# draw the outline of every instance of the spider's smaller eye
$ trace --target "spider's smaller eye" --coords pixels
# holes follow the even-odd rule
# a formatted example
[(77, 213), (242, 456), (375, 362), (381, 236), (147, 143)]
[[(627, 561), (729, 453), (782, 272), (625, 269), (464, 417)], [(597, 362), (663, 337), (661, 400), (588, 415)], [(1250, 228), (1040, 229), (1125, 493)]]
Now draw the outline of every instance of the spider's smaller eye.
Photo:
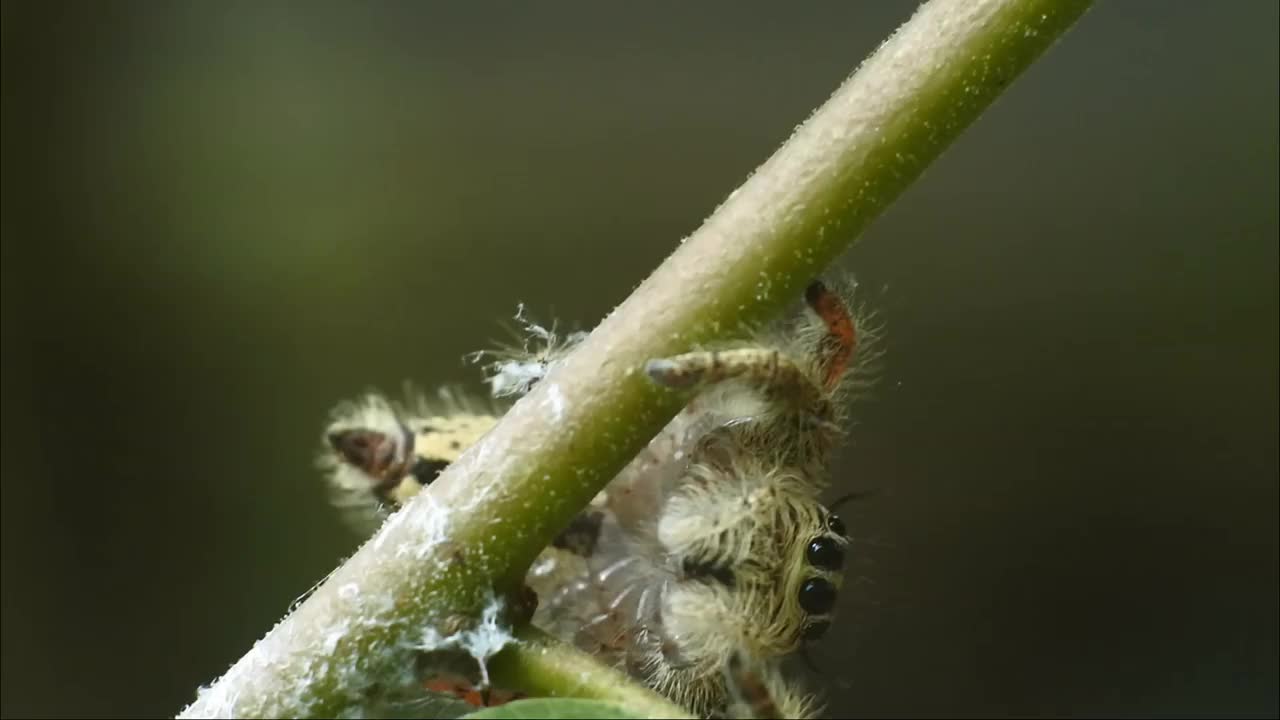
[(813, 641), (822, 637), (830, 627), (831, 623), (827, 621), (819, 621), (812, 623), (806, 624), (802, 631), (802, 636), (805, 641)]
[(841, 518), (837, 515), (831, 514), (828, 519), (828, 527), (831, 532), (843, 538), (848, 538), (845, 525)]
[(834, 605), (836, 597), (836, 589), (831, 583), (822, 578), (808, 578), (801, 587), (799, 594), (799, 604), (804, 611), (811, 614), (827, 614)]
[(833, 539), (823, 536), (811, 540), (806, 551), (806, 558), (811, 566), (831, 571), (837, 571), (843, 566), (844, 558), (843, 551)]

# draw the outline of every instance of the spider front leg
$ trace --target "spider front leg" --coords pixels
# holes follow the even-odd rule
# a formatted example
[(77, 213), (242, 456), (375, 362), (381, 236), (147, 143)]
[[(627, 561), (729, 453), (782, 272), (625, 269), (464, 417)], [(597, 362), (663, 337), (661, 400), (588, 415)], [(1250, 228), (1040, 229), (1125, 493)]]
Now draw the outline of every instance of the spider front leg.
[(776, 666), (752, 659), (739, 649), (730, 655), (723, 671), (728, 700), (726, 717), (765, 720), (789, 718), (813, 718), (818, 716), (820, 710), (815, 697), (806, 694), (781, 674)]
[(858, 326), (847, 300), (820, 280), (814, 280), (806, 289), (804, 298), (810, 312), (799, 335), (785, 342), (786, 352), (778, 347), (747, 347), (729, 350), (696, 352), (648, 361), (645, 372), (657, 383), (673, 389), (694, 389), (731, 379), (741, 379), (770, 398), (782, 399), (796, 409), (824, 420), (831, 418), (833, 398), (849, 370), (858, 345)]
[(767, 397), (781, 399), (796, 409), (803, 409), (820, 418), (830, 416), (830, 401), (825, 390), (799, 362), (775, 348), (746, 347), (721, 351), (697, 351), (666, 358), (650, 360), (646, 365), (646, 372), (653, 381), (670, 389), (695, 390), (729, 380), (741, 380), (764, 393)]

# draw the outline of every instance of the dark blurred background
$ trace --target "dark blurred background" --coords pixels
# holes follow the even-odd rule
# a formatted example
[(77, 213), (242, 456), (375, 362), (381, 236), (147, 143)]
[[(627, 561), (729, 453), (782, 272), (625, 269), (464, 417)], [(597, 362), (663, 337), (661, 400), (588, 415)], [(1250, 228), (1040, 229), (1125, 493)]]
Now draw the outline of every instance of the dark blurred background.
[[(3, 3), (3, 715), (171, 716), (238, 657), (358, 543), (330, 508), (312, 460), (329, 407), (369, 387), (478, 381), (463, 354), (491, 344), (520, 301), (537, 316), (588, 328), (619, 302), (905, 18), (916, 3), (676, 4), (257, 3)], [(835, 630), (814, 651), (834, 715), (1277, 715), (1277, 3), (1231, 3), (1103, 2), (1030, 71), (865, 235), (840, 264), (855, 271), (888, 327), (886, 371), (838, 471), (843, 488), (882, 491), (844, 513), (862, 541)]]

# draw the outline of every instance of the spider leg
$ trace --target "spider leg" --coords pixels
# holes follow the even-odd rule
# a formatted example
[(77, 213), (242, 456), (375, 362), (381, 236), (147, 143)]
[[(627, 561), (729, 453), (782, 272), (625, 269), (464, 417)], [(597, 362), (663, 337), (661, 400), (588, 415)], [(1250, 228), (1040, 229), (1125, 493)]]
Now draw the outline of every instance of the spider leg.
[(744, 347), (720, 351), (695, 351), (671, 357), (650, 360), (646, 365), (646, 372), (654, 382), (672, 389), (694, 390), (729, 380), (741, 380), (762, 391), (768, 396), (782, 399), (794, 407), (816, 409), (818, 416), (824, 417), (830, 413), (830, 402), (825, 391), (799, 363), (776, 348)]

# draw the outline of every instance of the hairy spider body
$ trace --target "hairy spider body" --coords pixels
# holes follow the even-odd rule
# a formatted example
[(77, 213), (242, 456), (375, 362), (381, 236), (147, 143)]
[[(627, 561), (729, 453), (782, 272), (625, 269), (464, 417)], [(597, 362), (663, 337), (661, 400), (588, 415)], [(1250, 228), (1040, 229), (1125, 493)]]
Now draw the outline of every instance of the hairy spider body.
[[(811, 700), (790, 688), (777, 669), (777, 661), (824, 634), (833, 619), (848, 541), (842, 522), (817, 499), (828, 484), (828, 464), (847, 427), (847, 399), (861, 384), (869, 354), (858, 351), (869, 335), (866, 324), (854, 314), (845, 293), (815, 281), (806, 292), (806, 310), (790, 323), (753, 334), (748, 342), (651, 360), (643, 369), (656, 384), (691, 395), (686, 406), (539, 557), (525, 579), (541, 598), (533, 623), (623, 669), (695, 713), (708, 717), (763, 708), (787, 718), (811, 714)], [(346, 505), (374, 504), (378, 515), (405, 502), (497, 421), (496, 414), (475, 411), (475, 404), (450, 399), (444, 412), (404, 411), (374, 397), (340, 410), (326, 435), (328, 447), (322, 463)], [(522, 393), (573, 345), (528, 322), (525, 328), (547, 348), (507, 353), (488, 367), (494, 395)], [(738, 680), (724, 671), (729, 658), (737, 658)]]

